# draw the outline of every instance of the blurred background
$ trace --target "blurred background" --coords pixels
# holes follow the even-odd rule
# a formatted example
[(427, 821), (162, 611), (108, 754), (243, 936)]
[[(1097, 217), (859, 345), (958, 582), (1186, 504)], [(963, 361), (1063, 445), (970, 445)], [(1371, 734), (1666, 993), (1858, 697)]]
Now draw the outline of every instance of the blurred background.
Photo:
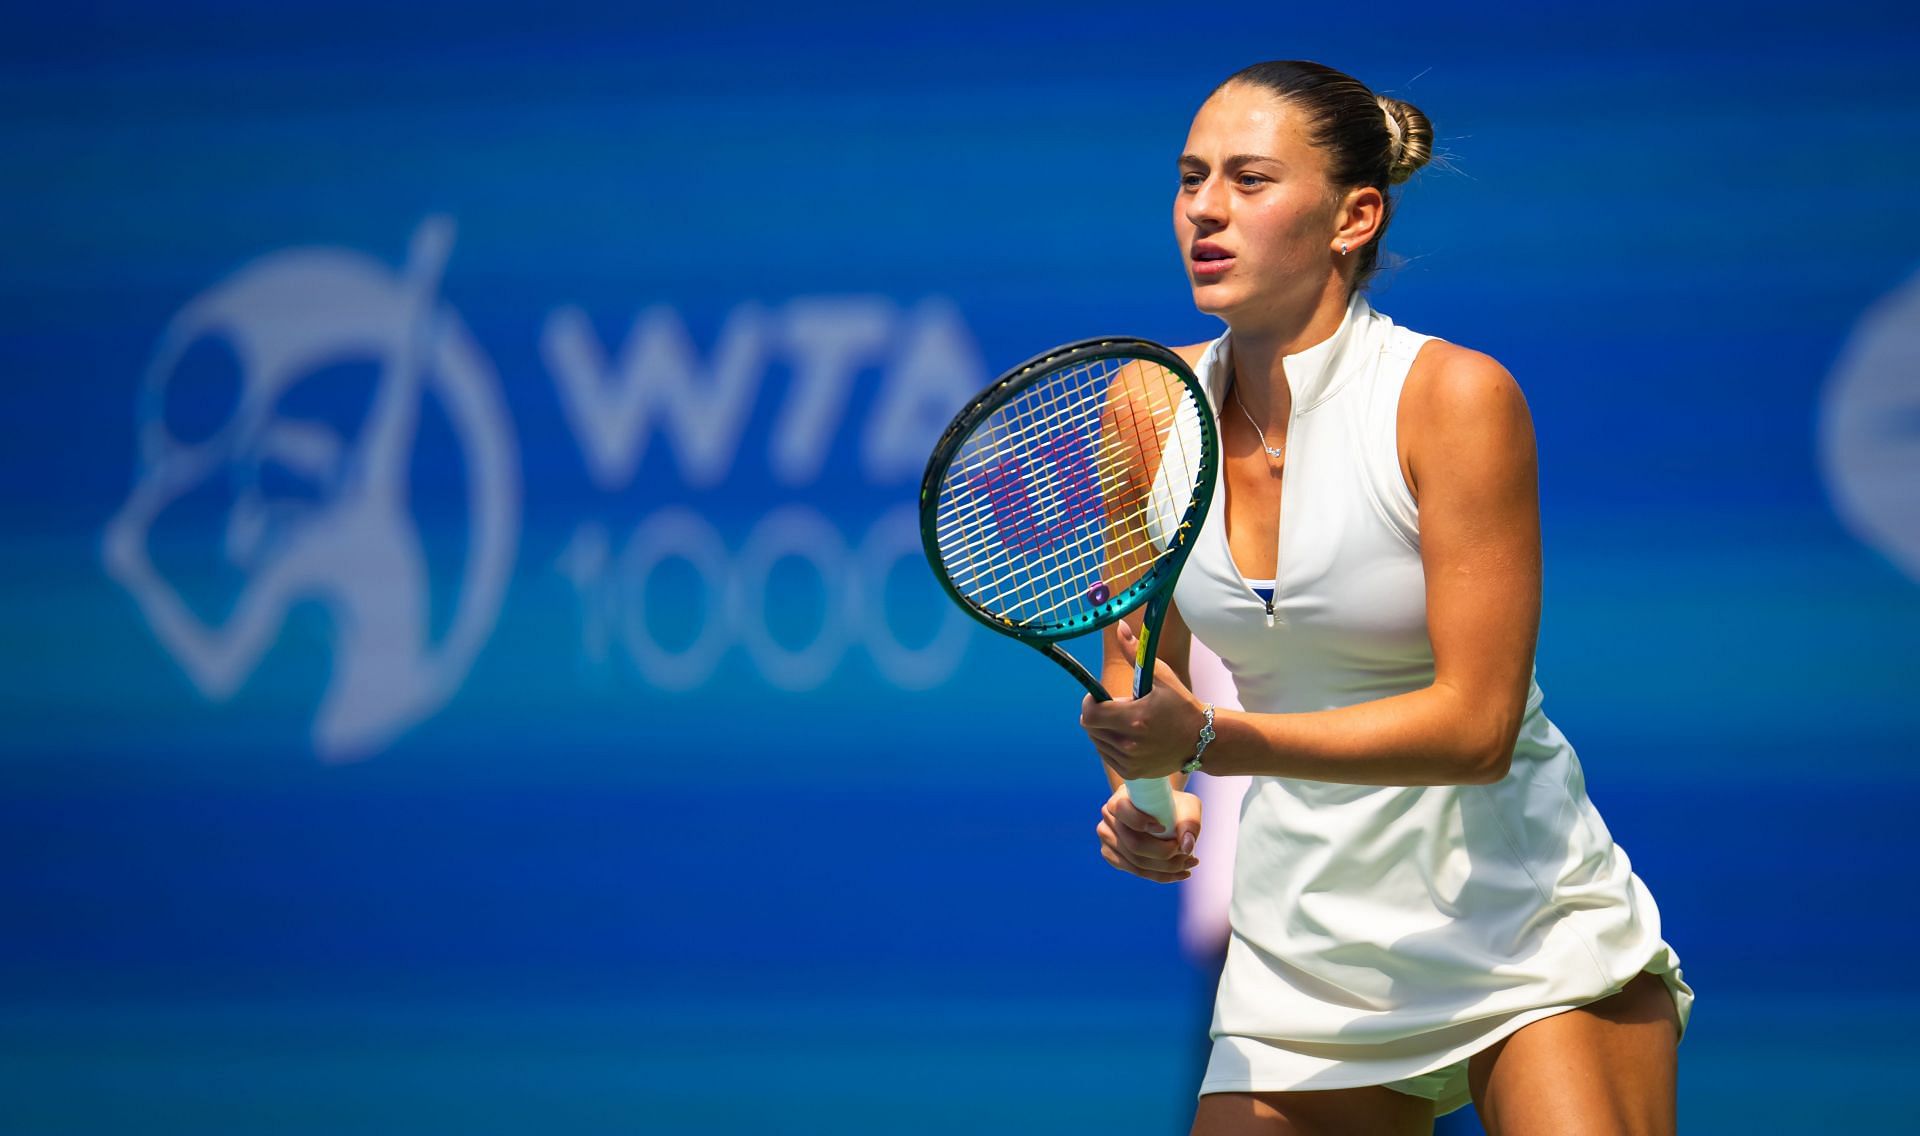
[(1206, 974), (1179, 950), (1176, 894), (1109, 871), (1091, 835), (1105, 786), (1075, 721), (1080, 694), (1050, 663), (949, 611), (919, 554), (913, 496), (931, 440), (964, 398), (1000, 370), (1057, 341), (1110, 332), (1188, 344), (1218, 333), (1190, 304), (1169, 222), (1175, 163), (1192, 110), (1233, 69), (1264, 58), (1320, 58), (1428, 112), (1445, 158), (1406, 187), (1373, 303), (1401, 323), (1494, 354), (1528, 390), (1540, 437), (1548, 576), (1538, 666), (1549, 712), (1581, 751), (1593, 796), (1655, 894), (1700, 1000), (1681, 1057), (1686, 1132), (1897, 1131), (1912, 1121), (1890, 1082), (1916, 1059), (1910, 823), (1920, 804), (1920, 177), (1920, 16), (1895, 3), (1309, 8), (976, 5), (909, 16), (896, 6), (381, 4), (10, 5), (0, 75), (0, 1129), (14, 1133), (1185, 1132), (1203, 1041)]

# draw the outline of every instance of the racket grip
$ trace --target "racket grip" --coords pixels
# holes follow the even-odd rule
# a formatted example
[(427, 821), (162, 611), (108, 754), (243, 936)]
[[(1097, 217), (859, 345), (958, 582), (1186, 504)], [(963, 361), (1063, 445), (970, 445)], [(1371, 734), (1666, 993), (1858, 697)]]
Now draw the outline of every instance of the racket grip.
[(1152, 816), (1161, 823), (1167, 837), (1172, 835), (1174, 824), (1172, 788), (1169, 778), (1130, 779), (1125, 782), (1131, 802), (1140, 810)]

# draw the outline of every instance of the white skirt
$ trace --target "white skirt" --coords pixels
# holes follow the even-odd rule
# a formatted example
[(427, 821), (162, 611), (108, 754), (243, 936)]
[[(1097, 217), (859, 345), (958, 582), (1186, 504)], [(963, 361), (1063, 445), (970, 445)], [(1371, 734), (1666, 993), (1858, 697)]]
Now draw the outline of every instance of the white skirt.
[[(1213, 1019), (1214, 1050), (1200, 1092), (1313, 1090), (1388, 1085), (1429, 1095), (1402, 1084), (1448, 1070), (1534, 1021), (1608, 997), (1645, 970), (1663, 978), (1673, 994), (1683, 1031), (1694, 1001), (1675, 953), (1662, 938), (1658, 907), (1589, 800), (1573, 749), (1535, 704), (1523, 725), (1510, 776), (1492, 785), (1373, 787), (1254, 777), (1243, 806), (1235, 856), (1230, 937)], [(1464, 1076), (1437, 1091), (1440, 1112), (1466, 1103)]]
[[(1538, 1007), (1487, 1020), (1463, 1022), (1457, 1028), (1398, 1043), (1344, 1047), (1312, 1045), (1221, 1034), (1216, 1023), (1211, 1055), (1199, 1094), (1233, 1092), (1305, 1091), (1382, 1086), (1435, 1102), (1436, 1117), (1469, 1105), (1468, 1064), (1470, 1058), (1532, 1023), (1617, 993), (1610, 989), (1596, 998), (1570, 1004)], [(1681, 977), (1678, 959), (1670, 949), (1665, 949), (1642, 969), (1662, 978), (1674, 998), (1683, 1033), (1690, 1015), (1693, 993)]]

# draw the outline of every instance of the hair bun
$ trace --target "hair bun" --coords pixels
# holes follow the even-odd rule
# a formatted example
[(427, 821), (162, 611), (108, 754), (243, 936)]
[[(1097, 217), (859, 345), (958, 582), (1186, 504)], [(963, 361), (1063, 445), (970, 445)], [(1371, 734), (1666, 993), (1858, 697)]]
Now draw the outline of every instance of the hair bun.
[(1384, 114), (1390, 139), (1388, 181), (1392, 186), (1403, 183), (1415, 172), (1426, 165), (1432, 158), (1433, 132), (1431, 122), (1418, 108), (1404, 101), (1385, 96), (1376, 96), (1376, 101)]

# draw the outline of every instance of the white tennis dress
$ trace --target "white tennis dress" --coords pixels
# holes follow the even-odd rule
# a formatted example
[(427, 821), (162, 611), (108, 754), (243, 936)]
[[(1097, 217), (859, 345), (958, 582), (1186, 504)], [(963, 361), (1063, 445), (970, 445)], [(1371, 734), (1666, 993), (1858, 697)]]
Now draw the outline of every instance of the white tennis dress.
[[(1253, 777), (1242, 807), (1231, 903), (1231, 934), (1213, 1021), (1214, 1050), (1200, 1093), (1340, 1088), (1384, 1084), (1436, 1100), (1441, 1113), (1467, 1102), (1465, 1059), (1529, 1023), (1616, 992), (1644, 969), (1665, 978), (1685, 1024), (1693, 1001), (1675, 955), (1662, 939), (1657, 907), (1588, 798), (1576, 753), (1542, 711), (1538, 683), (1531, 685), (1509, 775), (1491, 785), (1372, 787), (1273, 777)], [(1176, 587), (1177, 608), (1196, 637), (1224, 661), (1246, 711), (1280, 713), (1330, 709), (1420, 689), (1434, 679), (1416, 504), (1402, 477), (1396, 453), (1396, 412), (1403, 384), (1425, 337), (1398, 327), (1356, 294), (1333, 337), (1283, 361), (1292, 394), (1272, 615), (1232, 562), (1226, 533), (1224, 485)], [(1226, 336), (1210, 345), (1197, 370), (1218, 411), (1230, 378)]]

